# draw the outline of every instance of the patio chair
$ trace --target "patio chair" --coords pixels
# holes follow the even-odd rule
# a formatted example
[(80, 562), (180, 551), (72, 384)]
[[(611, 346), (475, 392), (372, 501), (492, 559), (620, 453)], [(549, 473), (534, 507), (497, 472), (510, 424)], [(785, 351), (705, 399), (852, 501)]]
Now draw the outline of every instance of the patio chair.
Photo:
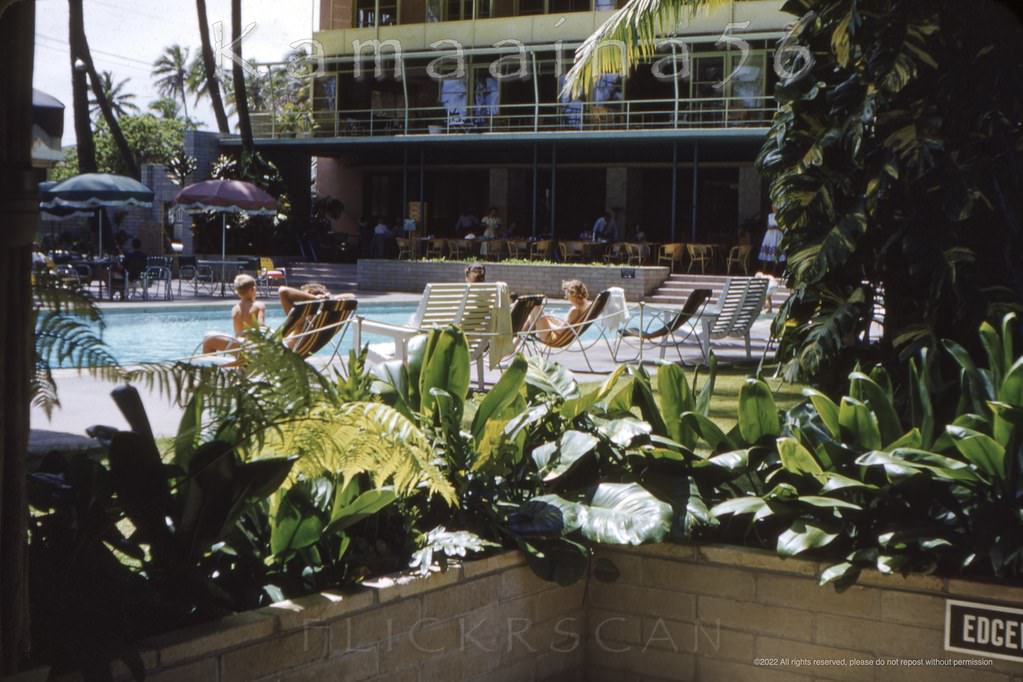
[[(603, 341), (612, 355), (614, 350), (607, 335), (607, 322), (614, 324), (615, 319), (624, 312), (624, 294), (619, 288), (615, 294), (616, 303), (609, 305), (612, 300), (612, 293), (615, 288), (609, 288), (600, 292), (591, 302), (582, 319), (578, 322), (552, 331), (546, 339), (534, 331), (522, 332), (524, 348), (531, 353), (549, 359), (554, 353), (567, 351), (577, 344), (590, 373), (595, 372), (587, 352), (599, 342)], [(597, 338), (585, 342), (581, 337), (597, 322), (601, 329)], [(607, 308), (622, 308), (613, 312)]]
[(449, 257), (454, 260), (460, 260), (465, 258), (469, 252), (469, 245), (467, 240), (461, 239), (454, 239), (447, 242), (448, 245)]
[(751, 245), (747, 244), (743, 244), (731, 247), (726, 260), (726, 273), (730, 275), (731, 271), (733, 265), (737, 266), (741, 266), (744, 275), (749, 275), (749, 265), (752, 249)]
[(667, 263), (671, 273), (674, 273), (675, 264), (678, 264), (680, 268), (684, 251), (684, 245), (681, 243), (669, 243), (661, 245), (658, 254), (657, 264)]
[(552, 244), (552, 240), (540, 240), (530, 244), (529, 257), (532, 260), (546, 260), (550, 259)]
[(759, 316), (765, 304), (769, 280), (762, 277), (728, 277), (725, 282), (723, 291), (715, 306), (707, 306), (700, 317), (701, 327), (697, 332), (704, 361), (709, 357), (710, 344), (711, 340), (729, 337), (744, 337), (747, 360), (752, 360), (750, 332), (752, 326)]
[(694, 265), (699, 265), (701, 274), (705, 273), (706, 265), (711, 262), (712, 254), (712, 249), (709, 245), (703, 244), (687, 244), (686, 246), (689, 258), (688, 272), (692, 271)]
[(507, 240), (506, 245), (508, 254), (508, 258), (521, 259), (527, 258), (529, 254), (529, 242), (526, 240)]
[(625, 262), (628, 265), (642, 265), (643, 259), (643, 245), (638, 243), (627, 243), (625, 246), (626, 253)]
[(445, 254), (446, 239), (431, 239), (428, 244), (424, 255), (427, 258), (443, 258)]
[(624, 242), (617, 242), (610, 245), (603, 257), (603, 261), (606, 263), (625, 263), (628, 259), (628, 251)]
[(397, 259), (401, 260), (404, 259), (412, 259), (412, 240), (407, 238), (396, 238), (397, 252)]
[(172, 282), (171, 258), (162, 256), (147, 257), (146, 265), (141, 278), (144, 300), (150, 300), (150, 288), (155, 282), (158, 295), (163, 288), (163, 298), (167, 300), (173, 299)]
[[(630, 362), (637, 359), (642, 363), (643, 355), (643, 346), (647, 343), (660, 348), (660, 358), (664, 358), (668, 347), (674, 347), (678, 355), (680, 363), (685, 364), (681, 352), (681, 345), (695, 333), (697, 323), (713, 292), (709, 289), (695, 289), (689, 295), (682, 307), (675, 310), (663, 308), (659, 309), (662, 314), (658, 314), (658, 308), (640, 303), (639, 327), (627, 327), (621, 330), (613, 355), (615, 362)], [(624, 360), (618, 356), (622, 346), (638, 340), (638, 354), (633, 358)], [(644, 311), (650, 311), (654, 314), (646, 316)]]
[(272, 258), (266, 257), (260, 257), (258, 264), (259, 269), (256, 277), (258, 290), (266, 296), (272, 296), (276, 287), (287, 285), (286, 269), (276, 267)]
[(495, 368), (502, 357), (506, 356), (512, 343), (510, 312), (510, 302), (506, 283), (429, 283), (425, 288), (416, 312), (408, 325), (397, 325), (357, 318), (355, 345), (361, 348), (361, 336), (365, 332), (388, 336), (394, 342), (369, 345), (369, 358), (371, 362), (379, 363), (399, 358), (405, 364), (408, 360), (408, 344), (411, 339), (432, 329), (452, 325), (460, 327), (469, 345), (470, 359), (476, 364), (478, 385), (483, 388), (483, 360), (490, 350), (490, 365)]

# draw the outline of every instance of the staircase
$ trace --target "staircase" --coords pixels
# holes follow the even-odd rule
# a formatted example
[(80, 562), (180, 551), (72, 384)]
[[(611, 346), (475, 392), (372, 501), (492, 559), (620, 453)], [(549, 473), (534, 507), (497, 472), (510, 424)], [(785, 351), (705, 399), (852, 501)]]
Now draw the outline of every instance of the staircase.
[(286, 271), (288, 286), (299, 287), (304, 284), (314, 282), (322, 284), (333, 293), (354, 292), (357, 285), (356, 264), (322, 263), (314, 263), (296, 262), (286, 265)]
[[(726, 276), (722, 275), (708, 275), (682, 273), (671, 274), (667, 280), (645, 300), (650, 303), (672, 306), (682, 306), (693, 289), (708, 288), (714, 292), (710, 302), (716, 302), (718, 296), (723, 289)], [(780, 279), (777, 287), (771, 295), (771, 308), (776, 309), (788, 296), (788, 291)]]

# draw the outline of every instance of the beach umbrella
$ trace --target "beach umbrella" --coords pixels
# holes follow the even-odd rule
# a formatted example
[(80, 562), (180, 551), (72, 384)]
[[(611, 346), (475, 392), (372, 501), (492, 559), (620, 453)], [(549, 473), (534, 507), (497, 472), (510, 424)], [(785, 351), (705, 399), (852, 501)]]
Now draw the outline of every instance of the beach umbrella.
[(258, 187), (246, 181), (219, 179), (199, 182), (185, 187), (173, 198), (173, 203), (189, 212), (216, 212), (221, 214), (222, 220), (221, 279), (223, 279), (226, 257), (226, 217), (228, 213), (244, 213), (252, 215), (275, 215), (277, 211), (277, 200)]
[[(124, 176), (101, 173), (88, 173), (72, 177), (48, 188), (41, 189), (41, 197), (40, 208), (50, 212), (70, 209), (101, 209), (109, 207), (124, 207), (128, 206), (151, 207), (154, 195), (153, 191), (137, 180)], [(103, 255), (103, 211), (99, 210), (99, 257)]]

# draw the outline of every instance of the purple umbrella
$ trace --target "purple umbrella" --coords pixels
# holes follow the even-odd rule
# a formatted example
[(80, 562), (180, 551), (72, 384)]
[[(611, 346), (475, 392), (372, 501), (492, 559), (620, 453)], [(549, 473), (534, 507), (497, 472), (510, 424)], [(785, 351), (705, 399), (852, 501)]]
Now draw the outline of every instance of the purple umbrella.
[(219, 212), (222, 216), (222, 269), (221, 278), (223, 281), (226, 256), (226, 214), (231, 213), (245, 213), (255, 215), (275, 215), (277, 211), (277, 200), (254, 184), (238, 180), (204, 180), (181, 189), (172, 202), (190, 212)]

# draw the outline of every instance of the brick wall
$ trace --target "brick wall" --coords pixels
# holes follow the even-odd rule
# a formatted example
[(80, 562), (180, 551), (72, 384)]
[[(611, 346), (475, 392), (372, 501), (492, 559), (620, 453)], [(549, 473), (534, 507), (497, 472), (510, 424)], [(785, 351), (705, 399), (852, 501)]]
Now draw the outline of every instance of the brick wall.
[[(519, 553), (512, 552), (454, 567), (425, 579), (399, 575), (369, 581), (356, 593), (312, 595), (150, 640), (141, 654), (152, 682), (329, 681), (489, 682), (667, 680), (802, 682), (909, 680), (1011, 682), (1023, 681), (1023, 664), (943, 651), (944, 601), (949, 598), (1023, 604), (1023, 588), (920, 576), (904, 577), (865, 573), (858, 584), (842, 593), (815, 584), (821, 566), (811, 561), (782, 560), (770, 552), (723, 546), (650, 545), (641, 547), (599, 547), (588, 579), (563, 588), (536, 578)], [(925, 664), (928, 659), (973, 659), (971, 666), (956, 668)], [(114, 676), (121, 681), (131, 677), (122, 666)]]
[[(636, 274), (634, 279), (621, 278), (622, 268), (615, 266), (486, 263), (487, 282), (505, 281), (513, 293), (542, 293), (553, 298), (561, 298), (563, 294), (560, 287), (562, 280), (576, 278), (584, 282), (592, 294), (612, 286), (623, 287), (627, 300), (638, 300), (654, 291), (668, 276), (668, 267), (627, 267)], [(420, 292), (428, 282), (463, 282), (466, 263), (437, 261), (404, 261), (373, 259), (359, 259), (357, 266), (357, 280), (361, 290)]]

